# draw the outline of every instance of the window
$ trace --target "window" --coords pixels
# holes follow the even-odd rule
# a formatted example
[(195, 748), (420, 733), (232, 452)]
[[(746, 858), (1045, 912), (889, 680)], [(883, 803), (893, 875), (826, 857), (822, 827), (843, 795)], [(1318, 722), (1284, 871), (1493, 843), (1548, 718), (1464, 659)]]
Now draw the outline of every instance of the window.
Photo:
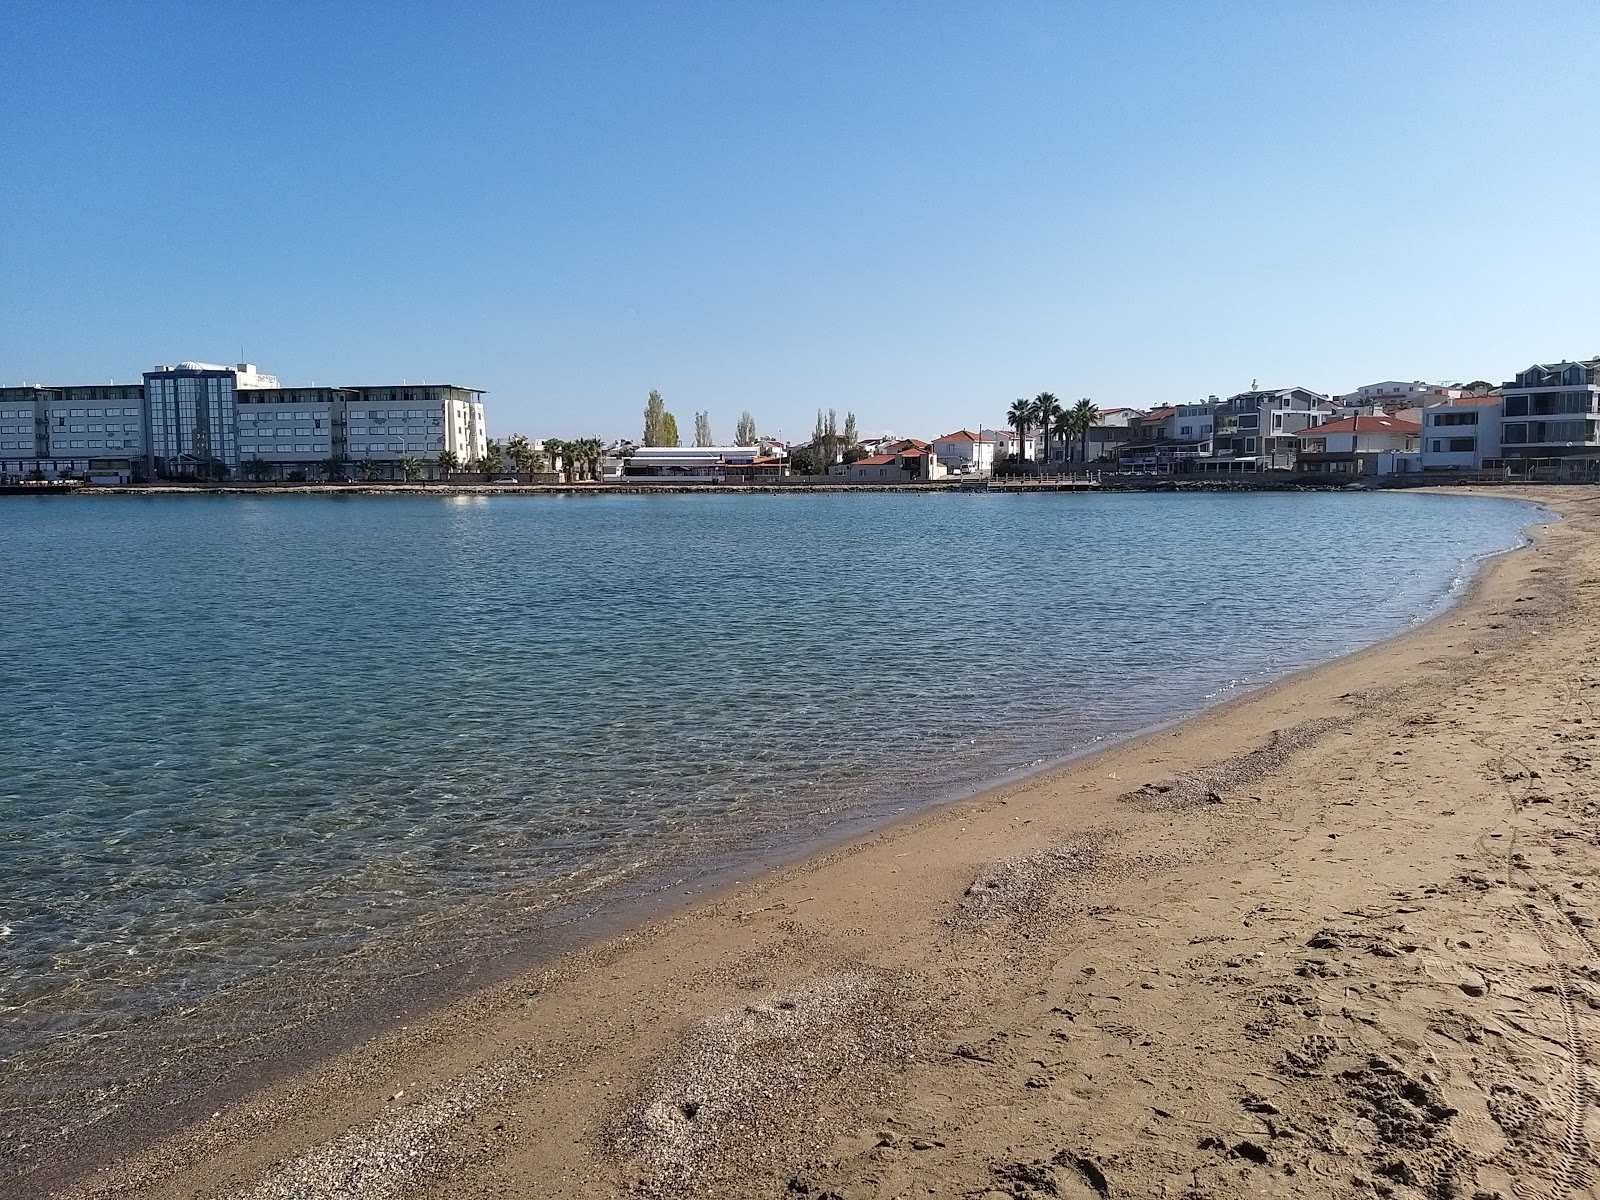
[(1462, 412), (1440, 413), (1435, 415), (1434, 422), (1435, 426), (1447, 426), (1474, 425), (1478, 423), (1478, 413), (1474, 411)]
[(69, 443), (69, 449), (81, 449), (86, 448), (86, 442), (83, 440), (74, 440)]
[(125, 417), (135, 417), (139, 415), (139, 410), (135, 407), (126, 407), (122, 409), (122, 415)]
[(1504, 412), (1506, 416), (1528, 416), (1528, 405), (1529, 397), (1526, 395), (1506, 396), (1504, 402)]
[(99, 449), (103, 448), (103, 439), (89, 439), (87, 444), (90, 449)]
[(73, 409), (69, 411), (69, 416), (76, 418), (83, 418), (86, 414), (86, 410), (82, 409)]
[(75, 424), (70, 426), (69, 433), (83, 433), (87, 432), (87, 428), (85, 424)]
[(90, 423), (87, 428), (87, 432), (92, 433), (102, 433), (106, 430), (102, 423)]
[(1455, 437), (1448, 440), (1448, 448), (1451, 453), (1472, 452), (1476, 447), (1476, 439), (1472, 437)]
[(1239, 413), (1237, 424), (1240, 429), (1255, 429), (1259, 428), (1259, 413)]

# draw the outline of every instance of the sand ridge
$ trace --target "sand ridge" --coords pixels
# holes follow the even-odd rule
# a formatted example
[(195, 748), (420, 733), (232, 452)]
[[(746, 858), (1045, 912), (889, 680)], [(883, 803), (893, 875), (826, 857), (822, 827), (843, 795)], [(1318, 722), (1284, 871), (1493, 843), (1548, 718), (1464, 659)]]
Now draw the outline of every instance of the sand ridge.
[(1600, 1017), (1600, 791), (1593, 782), (1600, 689), (1600, 493), (1569, 487), (1549, 491), (1568, 519), (1543, 531), (1538, 549), (1499, 559), (1467, 601), (1422, 631), (1258, 692), (1211, 714), (863, 838), (429, 1014), (61, 1191), (70, 1197), (269, 1196), (592, 1197), (699, 1195), (860, 1199), (899, 1196), (1238, 1196), (1558, 1197), (1595, 1195), (1600, 1124), (1590, 1092)]

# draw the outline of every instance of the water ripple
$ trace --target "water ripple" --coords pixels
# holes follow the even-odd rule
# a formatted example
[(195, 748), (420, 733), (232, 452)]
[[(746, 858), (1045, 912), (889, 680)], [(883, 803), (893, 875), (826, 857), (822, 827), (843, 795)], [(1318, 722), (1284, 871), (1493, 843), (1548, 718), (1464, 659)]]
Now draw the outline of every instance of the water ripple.
[[(1050, 759), (1223, 699), (1242, 688), (1376, 640), (1438, 609), (1481, 555), (1514, 545), (1534, 509), (1491, 500), (1402, 496), (877, 496), (461, 499), (268, 499), (5, 500), (0, 679), (0, 1057), (11, 1066), (0, 1109), (49, 1112), (51, 1101), (121, 1095), (149, 1062), (252, 1036), (293, 1009), (334, 1003), (330, 981), (383, 971), (381, 948), (445, 925), (464, 944), (509, 902), (525, 909), (602, 886), (642, 867), (745, 839), (779, 840), (816, 831), (885, 796), (912, 800)], [(251, 1003), (236, 999), (267, 976), (302, 987)]]

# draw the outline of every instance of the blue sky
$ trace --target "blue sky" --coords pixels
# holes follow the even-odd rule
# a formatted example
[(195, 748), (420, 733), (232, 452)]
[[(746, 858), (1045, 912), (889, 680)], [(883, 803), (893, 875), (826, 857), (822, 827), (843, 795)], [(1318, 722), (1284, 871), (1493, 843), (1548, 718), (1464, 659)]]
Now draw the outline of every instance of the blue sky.
[(156, 361), (247, 358), (290, 383), (444, 380), (486, 388), (493, 433), (636, 435), (646, 393), (659, 388), (686, 431), (701, 408), (724, 438), (747, 407), (769, 434), (806, 435), (818, 405), (857, 412), (863, 430), (928, 436), (1000, 417), (1013, 398), (1042, 391), (1140, 407), (1271, 384), (1339, 391), (1382, 378), (1504, 379), (1532, 361), (1600, 354), (1600, 159), (1600, 5), (1519, 1), (966, 3), (352, 3), (0, 2), (8, 62), (0, 84), (0, 383), (128, 380)]

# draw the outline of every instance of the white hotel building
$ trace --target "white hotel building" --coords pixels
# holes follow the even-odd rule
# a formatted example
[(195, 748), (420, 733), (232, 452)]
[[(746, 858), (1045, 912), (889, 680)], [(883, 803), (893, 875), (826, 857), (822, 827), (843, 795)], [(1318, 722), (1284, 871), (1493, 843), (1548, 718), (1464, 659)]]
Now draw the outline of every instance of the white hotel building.
[(482, 460), (488, 446), (481, 390), (445, 384), (286, 388), (251, 364), (222, 365), (190, 361), (146, 371), (143, 384), (54, 387), (34, 385), (0, 388), (0, 477), (79, 477), (114, 482), (140, 477), (319, 478), (333, 459), (349, 464), (376, 463), (383, 477), (398, 478), (405, 458), (421, 461), (425, 477), (438, 477), (437, 459), (448, 450), (462, 466)]
[(47, 477), (74, 476), (115, 480), (130, 478), (134, 465), (144, 460), (146, 440), (143, 388), (136, 383), (54, 387), (34, 385), (0, 388), (0, 477), (22, 477), (39, 473)]

